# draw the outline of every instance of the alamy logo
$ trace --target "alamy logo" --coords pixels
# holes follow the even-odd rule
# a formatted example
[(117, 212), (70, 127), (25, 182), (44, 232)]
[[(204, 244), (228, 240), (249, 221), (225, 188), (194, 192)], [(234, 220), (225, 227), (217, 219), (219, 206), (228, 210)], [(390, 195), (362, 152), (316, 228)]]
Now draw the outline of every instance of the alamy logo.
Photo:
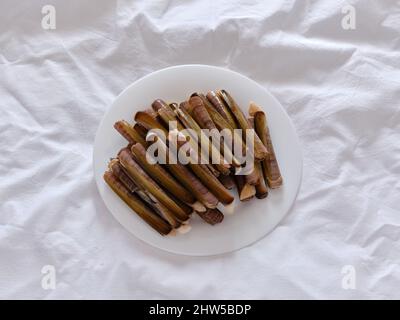
[(355, 30), (356, 28), (356, 12), (355, 8), (351, 5), (347, 5), (342, 8), (342, 12), (344, 15), (343, 19), (342, 17), (341, 25), (344, 30)]
[(45, 265), (41, 270), (42, 275), (41, 285), (44, 290), (55, 290), (56, 288), (56, 270), (54, 266), (52, 265)]
[(341, 272), (343, 276), (342, 278), (342, 282), (341, 284), (343, 289), (348, 290), (352, 290), (356, 289), (356, 270), (354, 266), (350, 265), (346, 265), (342, 268)]
[(153, 164), (157, 163), (162, 164), (209, 164), (227, 165), (234, 164), (235, 168), (235, 175), (247, 175), (253, 171), (254, 167), (254, 140), (255, 134), (254, 129), (248, 129), (244, 131), (240, 129), (228, 130), (230, 129), (224, 129), (220, 131), (216, 129), (201, 129), (197, 131), (192, 129), (187, 129), (177, 130), (177, 121), (169, 121), (169, 129), (167, 133), (160, 129), (150, 129), (145, 139), (150, 143), (146, 152), (146, 159), (148, 163)]
[(42, 7), (41, 13), (44, 15), (41, 22), (41, 25), (44, 30), (55, 30), (56, 28), (56, 10), (54, 6), (50, 5), (46, 5)]

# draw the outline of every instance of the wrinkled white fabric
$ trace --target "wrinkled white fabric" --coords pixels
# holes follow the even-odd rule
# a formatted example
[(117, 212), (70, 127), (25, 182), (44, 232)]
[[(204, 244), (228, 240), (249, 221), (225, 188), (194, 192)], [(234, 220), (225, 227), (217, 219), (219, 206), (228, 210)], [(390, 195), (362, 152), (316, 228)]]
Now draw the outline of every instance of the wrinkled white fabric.
[[(285, 1), (141, 1), (79, 0), (23, 1), (1, 0), (0, 5), (0, 266), (0, 298), (56, 299), (155, 298), (301, 298), (400, 298), (400, 112), (400, 3), (394, 0), (320, 1), (289, 0)], [(143, 243), (123, 229), (106, 209), (96, 189), (92, 171), (92, 146), (96, 130), (103, 115), (118, 94), (136, 79), (163, 67), (188, 63), (212, 64), (238, 71), (260, 83), (278, 98), (292, 119), (301, 141), (304, 153), (304, 177), (298, 198), (291, 212), (269, 236), (249, 247), (234, 253), (214, 257), (198, 258), (178, 256), (162, 252)], [(42, 6), (50, 3), (56, 7), (56, 30), (45, 30), (41, 28)], [(42, 267), (50, 264), (56, 268), (56, 290), (42, 289)], [(342, 7), (352, 3), (356, 13), (356, 30), (342, 29)], [(346, 289), (348, 271), (355, 270), (355, 289)]]

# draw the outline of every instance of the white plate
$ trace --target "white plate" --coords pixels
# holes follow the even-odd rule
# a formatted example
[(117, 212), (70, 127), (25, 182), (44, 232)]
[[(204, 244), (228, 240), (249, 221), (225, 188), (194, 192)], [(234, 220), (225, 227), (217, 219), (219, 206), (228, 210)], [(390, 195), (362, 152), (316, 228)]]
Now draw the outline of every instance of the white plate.
[[(257, 83), (238, 73), (218, 67), (202, 65), (181, 65), (160, 70), (150, 74), (132, 84), (121, 93), (103, 118), (96, 136), (93, 155), (94, 159), (94, 174), (100, 194), (109, 210), (120, 223), (135, 236), (153, 246), (173, 253), (197, 256), (215, 255), (237, 250), (253, 243), (268, 234), (285, 216), (294, 202), (300, 185), (302, 173), (302, 157), (299, 142), (294, 128), (287, 114), (280, 104), (273, 96)], [(268, 117), (272, 139), (284, 181), (284, 186), (277, 190), (271, 191), (268, 198), (260, 200), (256, 199), (245, 203), (235, 200), (235, 214), (225, 216), (223, 223), (211, 227), (196, 216), (191, 219), (192, 230), (186, 234), (173, 237), (162, 237), (137, 216), (111, 191), (102, 178), (108, 162), (127, 142), (112, 128), (115, 121), (122, 119), (131, 121), (135, 112), (149, 107), (156, 98), (161, 98), (167, 101), (182, 101), (195, 91), (203, 92), (223, 88), (230, 92), (241, 107), (247, 112), (249, 101), (253, 101), (263, 107)]]

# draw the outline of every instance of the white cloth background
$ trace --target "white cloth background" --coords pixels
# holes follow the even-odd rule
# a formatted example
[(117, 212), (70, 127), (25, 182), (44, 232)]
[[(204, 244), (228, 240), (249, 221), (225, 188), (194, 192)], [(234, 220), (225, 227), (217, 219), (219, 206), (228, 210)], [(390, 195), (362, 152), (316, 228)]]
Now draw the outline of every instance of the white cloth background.
[[(328, 1), (289, 0), (285, 1), (126, 1), (62, 0), (26, 1), (0, 0), (0, 7), (0, 274), (0, 298), (96, 298), (316, 298), (400, 298), (400, 142), (400, 3), (392, 0)], [(198, 258), (170, 255), (144, 244), (123, 229), (106, 209), (96, 189), (92, 172), (92, 145), (99, 122), (115, 97), (133, 81), (159, 68), (186, 63), (197, 63), (217, 65), (238, 71), (259, 82), (278, 98), (294, 122), (304, 150), (304, 179), (295, 207), (275, 231), (258, 243), (234, 253), (216, 257)], [(54, 4), (57, 15), (57, 30), (43, 30), (41, 9), (44, 4)], [(43, 290), (41, 286), (43, 265), (54, 265), (57, 272), (57, 290)], [(342, 7), (351, 3), (356, 11), (356, 30), (345, 30), (341, 27)], [(352, 265), (356, 272), (356, 289), (342, 289), (342, 267)]]

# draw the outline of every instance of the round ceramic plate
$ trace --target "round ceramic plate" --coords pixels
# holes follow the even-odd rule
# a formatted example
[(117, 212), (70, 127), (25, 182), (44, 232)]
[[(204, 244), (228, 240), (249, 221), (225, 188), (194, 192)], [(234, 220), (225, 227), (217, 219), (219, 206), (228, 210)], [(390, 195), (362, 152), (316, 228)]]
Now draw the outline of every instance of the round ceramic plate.
[[(222, 254), (242, 248), (255, 242), (271, 232), (289, 211), (296, 198), (302, 175), (302, 155), (297, 135), (289, 117), (278, 101), (266, 90), (255, 82), (238, 73), (218, 67), (202, 65), (183, 65), (163, 69), (150, 74), (132, 84), (119, 95), (102, 120), (95, 139), (93, 158), (95, 179), (101, 196), (110, 212), (127, 230), (143, 241), (155, 247), (172, 253), (199, 256)], [(237, 200), (236, 190), (232, 190), (235, 194), (234, 211), (233, 215), (226, 215), (223, 222), (214, 226), (208, 225), (195, 215), (191, 219), (192, 228), (189, 233), (163, 237), (153, 230), (124, 204), (104, 182), (102, 177), (108, 162), (127, 142), (112, 128), (115, 122), (122, 119), (132, 121), (135, 112), (148, 108), (157, 97), (170, 102), (181, 102), (194, 92), (205, 92), (222, 88), (228, 90), (247, 115), (249, 102), (254, 101), (263, 108), (267, 115), (272, 139), (276, 154), (283, 178), (284, 184), (280, 189), (270, 191), (269, 196), (263, 200), (255, 199), (242, 203)]]

